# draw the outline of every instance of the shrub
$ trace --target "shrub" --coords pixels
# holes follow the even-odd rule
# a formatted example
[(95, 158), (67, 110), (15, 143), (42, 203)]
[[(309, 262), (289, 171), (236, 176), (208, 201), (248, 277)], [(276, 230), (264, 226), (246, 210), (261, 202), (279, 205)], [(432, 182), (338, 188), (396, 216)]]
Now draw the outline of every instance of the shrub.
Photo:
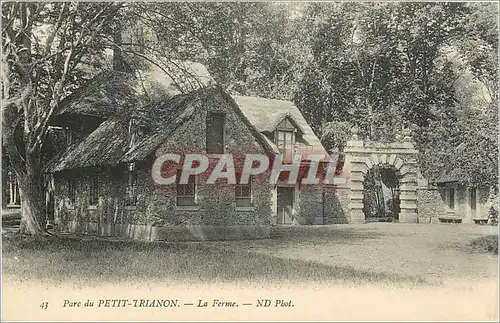
[(496, 210), (494, 206), (491, 206), (489, 210), (489, 215), (490, 223), (493, 225), (497, 225), (498, 223), (498, 210)]
[(496, 255), (498, 255), (498, 235), (487, 235), (489, 236), (485, 236), (478, 238), (474, 239), (471, 244), (474, 249), (484, 251), (490, 252)]

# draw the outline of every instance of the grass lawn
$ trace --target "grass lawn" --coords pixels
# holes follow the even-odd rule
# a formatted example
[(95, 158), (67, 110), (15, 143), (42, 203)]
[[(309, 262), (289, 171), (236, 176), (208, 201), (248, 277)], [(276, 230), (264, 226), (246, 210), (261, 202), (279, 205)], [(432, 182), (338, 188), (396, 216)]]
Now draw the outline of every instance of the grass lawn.
[[(447, 288), (446, 293), (473, 289), (476, 283), (496, 283), (498, 260), (494, 254), (479, 251), (470, 244), (473, 239), (497, 233), (498, 227), (466, 225), (418, 225), (383, 223), (359, 225), (311, 226), (285, 228), (274, 234), (274, 239), (247, 241), (169, 243), (147, 243), (123, 241), (104, 241), (90, 238), (78, 239), (60, 236), (43, 239), (23, 238), (10, 234), (3, 234), (3, 283), (15, 285), (44, 284), (53, 288), (75, 288), (84, 289), (135, 284), (140, 288), (164, 286), (222, 286), (226, 284), (256, 288), (264, 286), (269, 293), (277, 286), (302, 286), (319, 288), (327, 286), (338, 292), (343, 288), (377, 288), (381, 291), (396, 290), (405, 291), (409, 290), (420, 291)], [(478, 294), (473, 297), (484, 297), (485, 302), (490, 302), (487, 296)], [(335, 292), (330, 292), (328, 297), (335, 297)]]

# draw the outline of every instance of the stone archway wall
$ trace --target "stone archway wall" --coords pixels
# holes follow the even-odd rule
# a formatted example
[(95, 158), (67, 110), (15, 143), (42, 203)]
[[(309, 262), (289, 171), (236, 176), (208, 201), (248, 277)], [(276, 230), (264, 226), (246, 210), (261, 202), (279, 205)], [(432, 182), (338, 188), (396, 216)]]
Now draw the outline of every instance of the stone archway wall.
[(406, 137), (398, 142), (388, 143), (382, 143), (360, 140), (355, 133), (352, 138), (348, 141), (344, 150), (345, 156), (344, 170), (346, 170), (347, 180), (346, 184), (336, 188), (339, 195), (344, 201), (343, 205), (344, 211), (348, 218), (350, 223), (365, 223), (365, 216), (363, 212), (363, 183), (366, 173), (375, 165), (379, 165), (388, 166), (394, 169), (399, 179), (400, 189), (400, 205), (399, 222), (408, 223), (416, 223), (418, 214), (417, 205), (417, 174), (418, 170), (417, 161), (417, 151), (412, 143), (410, 138)]

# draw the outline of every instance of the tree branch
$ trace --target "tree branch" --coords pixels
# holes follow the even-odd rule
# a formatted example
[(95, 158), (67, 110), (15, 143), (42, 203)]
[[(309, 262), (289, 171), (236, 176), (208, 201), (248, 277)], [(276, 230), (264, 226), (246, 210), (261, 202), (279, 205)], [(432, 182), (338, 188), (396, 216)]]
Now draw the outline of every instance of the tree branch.
[(51, 48), (56, 35), (62, 25), (64, 15), (66, 12), (68, 8), (68, 4), (66, 1), (62, 6), (56, 24), (55, 24), (47, 38), (45, 48), (46, 53), (48, 54), (51, 52)]

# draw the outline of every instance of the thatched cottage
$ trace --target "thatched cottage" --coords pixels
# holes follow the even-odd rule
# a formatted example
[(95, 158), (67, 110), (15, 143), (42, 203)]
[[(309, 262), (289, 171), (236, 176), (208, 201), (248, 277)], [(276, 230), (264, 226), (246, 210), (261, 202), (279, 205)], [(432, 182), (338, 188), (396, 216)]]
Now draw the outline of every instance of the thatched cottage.
[[(52, 122), (54, 126), (64, 130), (68, 145), (47, 165), (46, 172), (51, 176), (54, 210), (54, 225), (57, 230), (115, 236), (122, 236), (150, 240), (190, 240), (264, 238), (269, 237), (271, 225), (294, 224), (320, 224), (346, 221), (327, 218), (334, 213), (334, 188), (328, 185), (289, 184), (281, 176), (276, 185), (254, 177), (247, 185), (232, 185), (222, 181), (212, 185), (206, 184), (206, 175), (191, 176), (187, 184), (157, 185), (152, 178), (152, 166), (156, 157), (166, 153), (202, 153), (207, 155), (212, 166), (224, 154), (243, 156), (247, 154), (288, 155), (292, 153), (327, 154), (320, 142), (295, 105), (287, 101), (229, 95), (219, 87), (206, 87), (183, 94), (162, 97), (142, 108), (136, 108), (127, 91), (114, 89), (108, 93), (101, 91), (92, 99), (87, 96), (64, 111)], [(309, 161), (305, 156), (301, 163), (307, 167)]]

